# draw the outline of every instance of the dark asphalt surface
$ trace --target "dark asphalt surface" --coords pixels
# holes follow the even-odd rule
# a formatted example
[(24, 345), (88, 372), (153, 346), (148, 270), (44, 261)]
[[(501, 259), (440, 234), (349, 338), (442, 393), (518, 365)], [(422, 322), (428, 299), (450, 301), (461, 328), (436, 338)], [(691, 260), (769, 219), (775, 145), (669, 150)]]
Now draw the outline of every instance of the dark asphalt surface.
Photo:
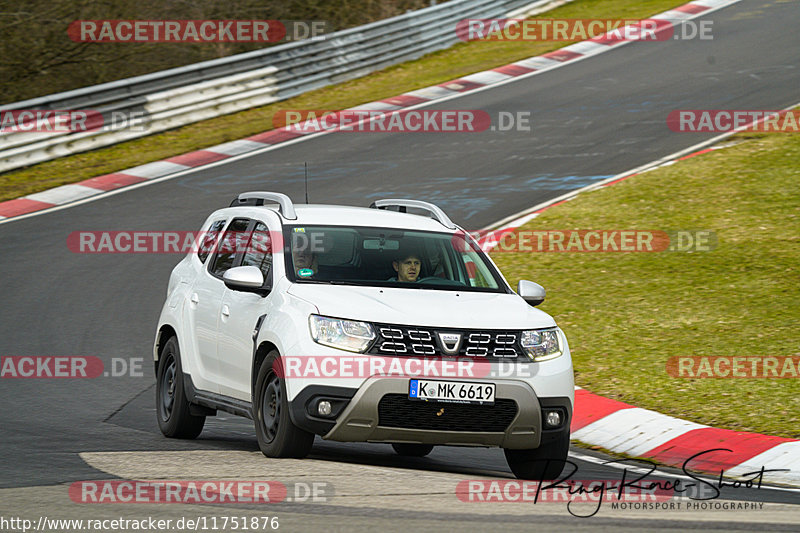
[[(143, 376), (84, 380), (0, 380), (2, 443), (0, 447), (0, 488), (42, 485), (108, 476), (87, 466), (76, 454), (87, 451), (211, 449), (257, 449), (249, 421), (226, 417), (211, 422), (199, 441), (183, 442), (162, 438), (155, 422), (151, 345), (170, 270), (179, 258), (173, 255), (81, 255), (70, 252), (65, 243), (70, 232), (85, 230), (196, 230), (207, 215), (245, 190), (275, 190), (302, 201), (302, 165), (309, 162), (311, 202), (365, 205), (380, 197), (413, 197), (438, 203), (457, 223), (474, 230), (540, 202), (698, 143), (714, 134), (671, 133), (665, 119), (673, 109), (779, 109), (800, 101), (799, 34), (800, 11), (796, 2), (742, 2), (707, 16), (714, 21), (714, 40), (632, 44), (556, 70), (440, 104), (439, 109), (483, 109), (490, 113), (530, 111), (533, 131), (459, 134), (337, 134), (324, 136), (86, 204), (0, 226), (0, 292), (5, 303), (0, 311), (0, 355), (90, 355), (102, 358), (108, 367), (112, 358), (144, 358)], [(318, 440), (313, 453), (316, 458), (381, 465), (510, 476), (500, 450), (437, 449), (428, 459), (399, 459), (385, 446), (329, 443)], [(797, 494), (741, 491), (726, 497), (770, 501), (798, 502)], [(611, 470), (582, 462), (588, 477), (609, 477)]]

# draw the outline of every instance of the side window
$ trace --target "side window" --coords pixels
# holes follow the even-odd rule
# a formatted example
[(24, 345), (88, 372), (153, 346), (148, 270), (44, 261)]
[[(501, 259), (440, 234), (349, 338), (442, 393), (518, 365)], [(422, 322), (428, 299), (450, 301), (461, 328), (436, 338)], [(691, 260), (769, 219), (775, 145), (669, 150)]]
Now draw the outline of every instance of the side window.
[(228, 227), (218, 244), (217, 251), (212, 262), (209, 270), (212, 275), (220, 277), (229, 269), (233, 266), (238, 251), (244, 250), (246, 245), (248, 236), (246, 232), (250, 222), (250, 219), (234, 219)]
[(222, 219), (213, 222), (206, 232), (201, 237), (198, 247), (198, 257), (201, 263), (205, 263), (212, 250), (217, 238), (224, 227), (226, 220)]
[(242, 261), (241, 266), (254, 266), (260, 269), (263, 275), (265, 280), (269, 279), (269, 275), (272, 267), (272, 251), (270, 234), (267, 227), (262, 223), (258, 223), (252, 232)]

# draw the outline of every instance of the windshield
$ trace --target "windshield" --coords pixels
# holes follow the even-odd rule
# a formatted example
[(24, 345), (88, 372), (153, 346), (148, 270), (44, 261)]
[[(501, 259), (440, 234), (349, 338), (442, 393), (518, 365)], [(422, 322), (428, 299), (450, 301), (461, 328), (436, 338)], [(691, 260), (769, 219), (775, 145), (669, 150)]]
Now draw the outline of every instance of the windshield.
[(301, 283), (320, 283), (396, 287), (414, 289), (434, 289), (485, 292), (507, 292), (501, 276), (476, 245), (462, 234), (411, 231), (388, 228), (326, 226), (294, 226), (286, 228), (286, 270), (290, 281)]

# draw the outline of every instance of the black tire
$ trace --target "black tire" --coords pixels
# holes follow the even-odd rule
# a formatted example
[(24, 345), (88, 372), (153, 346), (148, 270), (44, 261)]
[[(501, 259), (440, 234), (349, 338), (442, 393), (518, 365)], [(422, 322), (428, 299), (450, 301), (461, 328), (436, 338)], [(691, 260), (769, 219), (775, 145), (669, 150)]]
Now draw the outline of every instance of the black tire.
[(274, 367), (280, 363), (278, 351), (272, 351), (267, 355), (259, 370), (254, 393), (254, 420), (258, 444), (263, 454), (268, 457), (279, 458), (303, 458), (308, 455), (313, 445), (315, 435), (295, 426), (290, 417), (285, 382)]
[(536, 449), (504, 449), (507, 463), (517, 478), (529, 480), (549, 480), (556, 479), (562, 472), (566, 463), (570, 443), (569, 434), (565, 432), (564, 434), (553, 440), (542, 445)]
[(177, 338), (173, 336), (166, 342), (160, 356), (158, 370), (156, 390), (157, 417), (160, 430), (166, 436), (172, 438), (194, 439), (201, 433), (205, 422), (205, 416), (192, 415), (189, 410), (190, 404), (186, 397), (183, 385), (183, 376), (181, 368), (180, 353)]
[(412, 457), (423, 457), (429, 454), (433, 450), (434, 446), (432, 445), (413, 443), (393, 443), (392, 446), (395, 451), (398, 455)]

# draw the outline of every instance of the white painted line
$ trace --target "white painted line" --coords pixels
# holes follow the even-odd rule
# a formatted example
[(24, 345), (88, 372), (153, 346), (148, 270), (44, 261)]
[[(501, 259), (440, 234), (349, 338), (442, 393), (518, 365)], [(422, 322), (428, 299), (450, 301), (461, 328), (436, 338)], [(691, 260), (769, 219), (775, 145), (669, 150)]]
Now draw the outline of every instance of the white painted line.
[(579, 440), (599, 445), (616, 452), (635, 456), (639, 456), (691, 430), (709, 427), (697, 423), (686, 421), (641, 408), (629, 408), (618, 411), (588, 425), (574, 433), (573, 437)]
[(515, 229), (523, 225), (529, 221), (539, 216), (540, 213), (532, 213), (522, 217), (517, 220), (515, 220), (513, 225), (509, 224), (500, 228), (497, 228), (497, 230)]
[(527, 222), (537, 217), (540, 213), (532, 213), (512, 222), (512, 223), (493, 230), (479, 239), (479, 243), (482, 250), (486, 253), (488, 253), (497, 246), (501, 242), (495, 237), (500, 233), (510, 230), (515, 230)]
[(461, 80), (484, 85), (494, 84), (512, 77), (513, 76), (489, 70), (487, 71), (480, 72), (466, 76), (460, 78)]
[(261, 148), (266, 144), (243, 139), (244, 140), (237, 140), (203, 149), (207, 151), (229, 155), (237, 155)]
[(154, 162), (124, 170), (119, 171), (116, 173), (120, 173), (148, 179), (158, 178), (170, 174), (190, 169), (191, 167), (166, 161), (157, 161)]
[(25, 196), (24, 198), (28, 199), (57, 205), (61, 205), (66, 203), (96, 195), (104, 191), (95, 188), (74, 184), (70, 184), (61, 186), (41, 192)]
[[(452, 91), (438, 86), (432, 86), (405, 93), (405, 95), (432, 100), (438, 100), (442, 98), (449, 97), (460, 96), (461, 94), (456, 91)], [(427, 103), (420, 103), (419, 106), (429, 104)]]

